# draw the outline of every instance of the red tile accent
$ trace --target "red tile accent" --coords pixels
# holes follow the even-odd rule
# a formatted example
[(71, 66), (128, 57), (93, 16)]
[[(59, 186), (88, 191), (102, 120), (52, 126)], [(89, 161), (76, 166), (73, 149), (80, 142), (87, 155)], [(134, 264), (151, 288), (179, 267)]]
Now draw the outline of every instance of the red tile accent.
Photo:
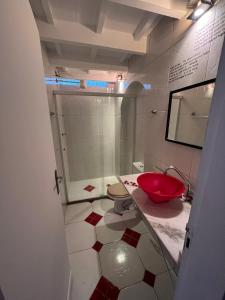
[(101, 292), (96, 289), (95, 289), (91, 297), (90, 296), (90, 300), (106, 300), (105, 296)]
[(114, 300), (118, 299), (119, 292), (120, 292), (119, 288), (118, 288), (112, 284), (109, 280), (102, 276), (99, 281), (91, 297), (90, 296), (90, 300)]
[(154, 287), (155, 280), (156, 276), (152, 273), (146, 270), (145, 272), (143, 281), (150, 285), (150, 286)]
[(94, 226), (101, 220), (102, 216), (94, 212), (93, 212), (84, 220)]
[(124, 233), (122, 237), (122, 240), (132, 246), (136, 248), (141, 235), (141, 234), (137, 232), (127, 228)]
[(103, 245), (101, 242), (97, 241), (96, 242), (93, 246), (92, 248), (98, 252), (100, 252), (101, 249)]
[(134, 182), (131, 181), (131, 182), (126, 181), (122, 182), (126, 185), (138, 187), (138, 184)]
[(91, 185), (87, 185), (84, 189), (85, 190), (89, 192), (90, 192), (95, 189), (95, 187)]

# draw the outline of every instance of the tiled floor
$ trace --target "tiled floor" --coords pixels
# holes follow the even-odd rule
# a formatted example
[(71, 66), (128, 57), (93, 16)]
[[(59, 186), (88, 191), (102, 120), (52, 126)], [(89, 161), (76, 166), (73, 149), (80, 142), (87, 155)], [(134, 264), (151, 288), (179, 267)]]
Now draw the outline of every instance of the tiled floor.
[(68, 190), (68, 196), (69, 202), (77, 201), (80, 200), (93, 198), (100, 197), (106, 195), (107, 185), (110, 184), (118, 183), (119, 182), (116, 176), (111, 176), (107, 177), (97, 178), (92, 179), (88, 179), (77, 181), (72, 181), (67, 184)]
[(137, 211), (126, 212), (123, 216), (114, 214), (113, 209), (114, 202), (106, 198), (89, 203), (75, 204), (67, 207), (65, 219), (66, 225), (66, 234), (73, 278), (72, 291), (72, 300), (134, 300), (138, 299), (145, 300), (173, 300), (173, 279), (163, 257), (159, 243), (154, 239)]

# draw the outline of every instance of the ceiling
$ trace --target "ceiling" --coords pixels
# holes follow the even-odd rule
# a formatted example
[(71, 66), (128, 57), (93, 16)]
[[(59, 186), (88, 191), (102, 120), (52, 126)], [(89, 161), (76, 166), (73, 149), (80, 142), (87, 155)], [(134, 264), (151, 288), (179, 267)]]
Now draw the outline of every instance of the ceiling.
[(163, 17), (169, 17), (179, 19), (185, 18), (188, 12), (186, 0), (62, 0), (30, 0), (31, 6), (36, 19), (42, 43), (46, 49), (50, 62), (52, 66), (61, 66), (83, 70), (98, 70), (120, 72), (127, 73), (129, 60), (132, 55), (145, 55), (147, 51), (147, 37), (158, 23)]

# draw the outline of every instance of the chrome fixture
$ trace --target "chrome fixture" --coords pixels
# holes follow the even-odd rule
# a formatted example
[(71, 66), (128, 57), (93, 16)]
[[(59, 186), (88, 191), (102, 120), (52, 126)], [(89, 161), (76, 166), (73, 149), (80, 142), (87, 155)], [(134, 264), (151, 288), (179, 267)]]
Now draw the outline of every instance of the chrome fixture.
[(169, 165), (169, 167), (165, 169), (164, 174), (168, 175), (167, 174), (169, 170), (174, 170), (183, 180), (186, 186), (186, 194), (182, 196), (182, 200), (186, 201), (189, 200), (189, 197), (191, 193), (191, 185), (189, 181), (185, 175), (179, 170), (175, 167), (171, 165), (170, 167)]
[(201, 115), (197, 114), (194, 112), (192, 112), (191, 115), (193, 118), (199, 118), (204, 119), (208, 119), (208, 115)]
[(213, 7), (217, 1), (215, 0), (200, 0), (197, 5), (194, 9), (190, 16), (187, 18), (194, 21), (198, 20), (202, 15), (206, 13), (209, 9)]
[(54, 171), (55, 182), (56, 186), (55, 185), (57, 192), (58, 195), (60, 193), (60, 189), (59, 184), (62, 182), (63, 178), (62, 176), (58, 176), (57, 170)]
[(162, 113), (166, 113), (168, 111), (164, 110), (160, 110), (155, 109), (151, 110), (152, 115), (153, 114), (156, 114), (160, 112)]

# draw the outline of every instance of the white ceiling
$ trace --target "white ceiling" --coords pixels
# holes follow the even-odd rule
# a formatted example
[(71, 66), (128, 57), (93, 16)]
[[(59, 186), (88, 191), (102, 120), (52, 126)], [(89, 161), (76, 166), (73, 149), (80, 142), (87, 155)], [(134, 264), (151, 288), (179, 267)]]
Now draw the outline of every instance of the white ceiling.
[(46, 49), (52, 65), (62, 65), (68, 67), (82, 69), (82, 62), (85, 70), (108, 70), (124, 72), (128, 69), (128, 64), (129, 58), (133, 55), (145, 55), (147, 50), (147, 37), (161, 19), (163, 17), (174, 17), (178, 19), (184, 18), (188, 12), (187, 8), (187, 0), (30, 0), (31, 5), (37, 22), (41, 40)]

